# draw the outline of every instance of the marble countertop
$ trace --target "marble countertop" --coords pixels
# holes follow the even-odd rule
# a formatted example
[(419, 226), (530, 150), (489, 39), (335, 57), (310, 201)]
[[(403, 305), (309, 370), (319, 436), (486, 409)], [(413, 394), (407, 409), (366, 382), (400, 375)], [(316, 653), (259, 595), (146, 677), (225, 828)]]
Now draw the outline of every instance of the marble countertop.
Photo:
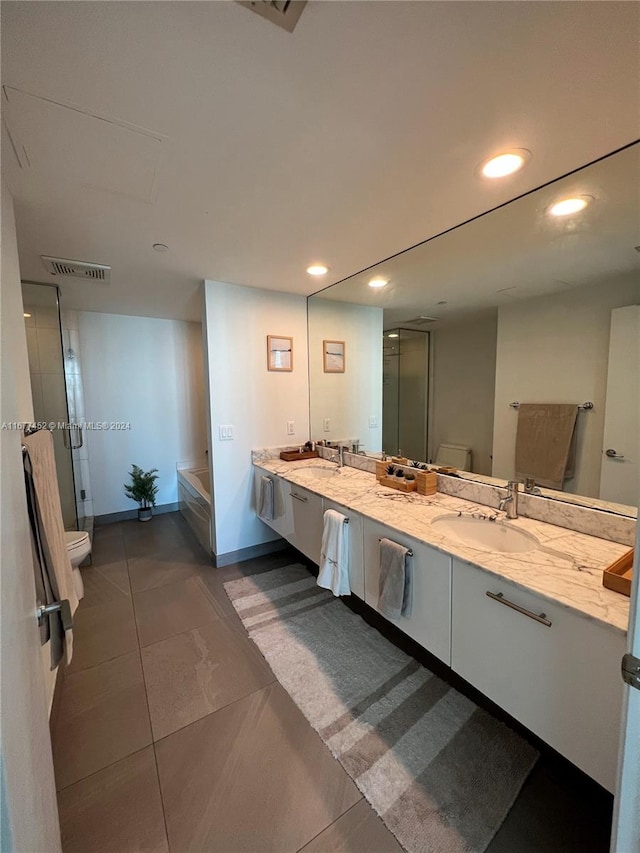
[(439, 533), (431, 524), (436, 518), (449, 513), (475, 514), (503, 518), (495, 509), (457, 497), (440, 493), (426, 497), (412, 493), (406, 494), (378, 484), (374, 475), (346, 466), (330, 478), (312, 479), (299, 472), (306, 468), (336, 468), (336, 464), (320, 459), (286, 462), (279, 459), (265, 459), (255, 463), (259, 467), (375, 521), (382, 523), (419, 541), (481, 568), (497, 577), (514, 583), (548, 600), (626, 634), (629, 616), (629, 598), (603, 587), (601, 571), (628, 550), (628, 546), (597, 538), (533, 519), (521, 517), (504, 522), (533, 536), (540, 544), (539, 549), (518, 553), (503, 553), (484, 550)]

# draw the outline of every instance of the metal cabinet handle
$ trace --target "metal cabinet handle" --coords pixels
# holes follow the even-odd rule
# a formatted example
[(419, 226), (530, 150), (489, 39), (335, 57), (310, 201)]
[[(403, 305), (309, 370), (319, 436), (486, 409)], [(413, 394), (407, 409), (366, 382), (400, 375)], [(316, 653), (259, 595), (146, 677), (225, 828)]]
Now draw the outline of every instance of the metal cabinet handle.
[(486, 595), (490, 598), (548, 627), (551, 627), (552, 622), (546, 618), (546, 614), (544, 613), (537, 614), (519, 605), (504, 598), (503, 593), (494, 593), (487, 590)]
[(623, 459), (624, 459), (624, 455), (620, 454), (618, 454), (615, 450), (610, 448), (605, 451), (605, 455), (610, 458)]
[(291, 497), (296, 499), (302, 502), (307, 502), (308, 498), (297, 494), (293, 492), (291, 492)]

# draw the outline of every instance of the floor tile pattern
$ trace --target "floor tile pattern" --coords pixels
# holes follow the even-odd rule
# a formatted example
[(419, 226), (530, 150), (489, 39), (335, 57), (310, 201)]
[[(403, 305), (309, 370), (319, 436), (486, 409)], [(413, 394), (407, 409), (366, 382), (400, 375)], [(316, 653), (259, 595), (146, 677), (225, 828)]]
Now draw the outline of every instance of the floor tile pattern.
[[(74, 661), (62, 674), (51, 729), (64, 853), (205, 853), (399, 853), (401, 848), (283, 689), (248, 636), (225, 593), (223, 583), (288, 565), (301, 559), (292, 549), (215, 570), (178, 513), (157, 516), (148, 524), (130, 521), (95, 528), (91, 566), (82, 570), (86, 594), (75, 617)], [(611, 800), (591, 786), (570, 782), (550, 763), (540, 760), (487, 853), (567, 853), (608, 851)]]

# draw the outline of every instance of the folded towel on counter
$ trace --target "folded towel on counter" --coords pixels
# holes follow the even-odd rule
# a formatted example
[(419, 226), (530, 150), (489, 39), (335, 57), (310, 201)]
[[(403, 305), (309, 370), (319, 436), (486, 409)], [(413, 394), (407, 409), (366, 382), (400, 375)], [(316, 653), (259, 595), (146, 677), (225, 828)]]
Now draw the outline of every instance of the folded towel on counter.
[(335, 596), (351, 595), (349, 580), (349, 558), (348, 535), (349, 526), (345, 515), (330, 509), (324, 512), (324, 517), (320, 567), (317, 584), (323, 588), (331, 590)]
[(380, 562), (379, 595), (378, 607), (381, 613), (389, 618), (397, 619), (403, 616), (407, 617), (411, 615), (412, 584), (411, 569), (408, 549), (384, 537), (380, 542)]
[(267, 520), (274, 520), (274, 484), (272, 479), (267, 476), (262, 476), (260, 483), (260, 501), (258, 514), (260, 518)]
[(576, 447), (576, 426), (578, 407), (574, 404), (557, 404), (521, 403), (519, 407), (516, 440), (515, 461), (516, 479), (533, 478), (539, 486), (562, 490), (565, 479), (574, 476)]
[(47, 605), (62, 601), (63, 607), (45, 617), (41, 625), (41, 643), (51, 641), (51, 670), (55, 669), (64, 656), (68, 664), (72, 660), (73, 644), (72, 617), (80, 601), (73, 576), (71, 562), (67, 550), (54, 453), (53, 436), (48, 430), (43, 429), (22, 438), (26, 451), (24, 458), (25, 482), (31, 530), (38, 603)]

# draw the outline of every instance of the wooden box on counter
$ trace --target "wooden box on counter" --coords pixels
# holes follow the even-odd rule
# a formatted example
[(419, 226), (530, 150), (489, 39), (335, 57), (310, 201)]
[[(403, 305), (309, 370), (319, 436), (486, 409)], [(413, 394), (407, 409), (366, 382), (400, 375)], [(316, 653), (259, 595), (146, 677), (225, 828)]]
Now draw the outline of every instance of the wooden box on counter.
[(386, 462), (376, 461), (376, 479), (383, 485), (406, 492), (415, 491), (419, 494), (425, 496), (432, 495), (437, 492), (437, 476), (434, 472), (424, 471), (412, 468), (405, 469), (415, 475), (415, 481), (406, 481), (396, 477), (387, 475), (387, 469), (390, 463)]
[(290, 451), (280, 451), (280, 459), (284, 461), (297, 461), (319, 457), (318, 451), (304, 451), (300, 452), (296, 450)]
[(631, 549), (603, 571), (603, 585), (607, 588), (624, 595), (630, 597), (633, 569), (634, 549)]

